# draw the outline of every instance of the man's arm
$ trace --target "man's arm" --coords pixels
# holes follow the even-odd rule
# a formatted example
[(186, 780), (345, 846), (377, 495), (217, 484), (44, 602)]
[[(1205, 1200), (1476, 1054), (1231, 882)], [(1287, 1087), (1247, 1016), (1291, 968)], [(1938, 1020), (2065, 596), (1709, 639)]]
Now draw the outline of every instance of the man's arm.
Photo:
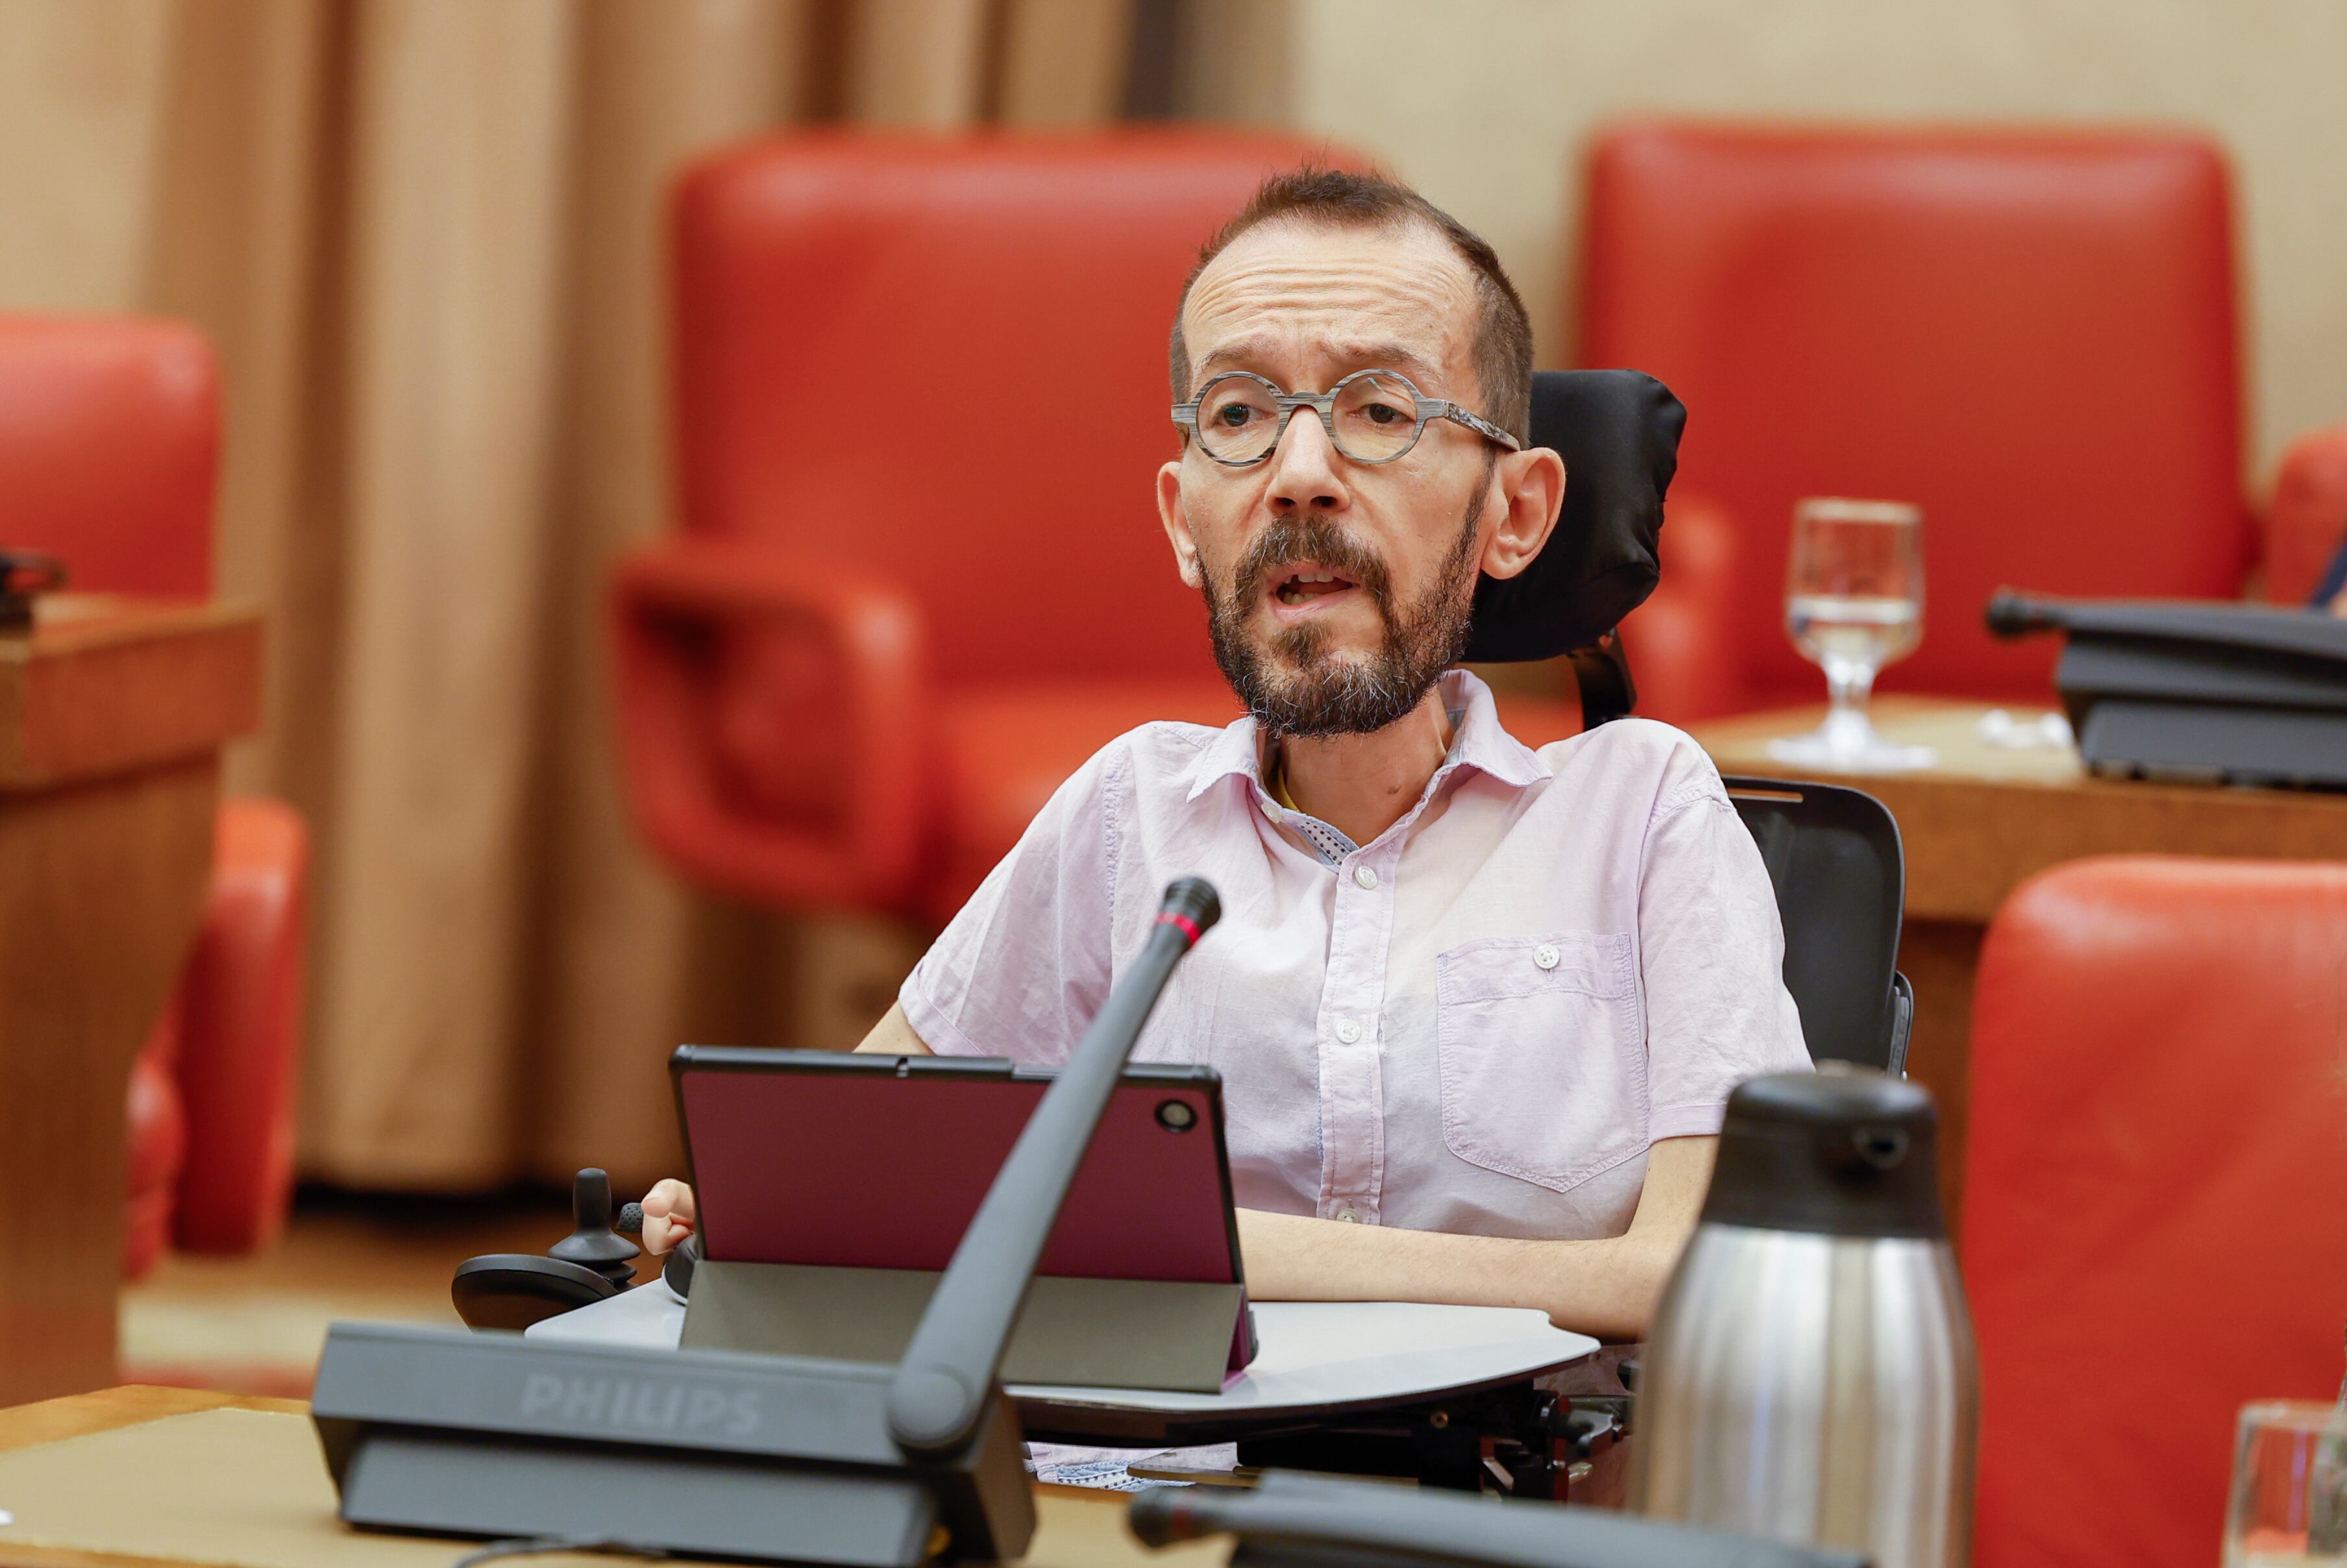
[(1651, 1145), (1644, 1188), (1631, 1225), (1621, 1237), (1586, 1241), (1524, 1240), (1399, 1229), (1246, 1210), (1237, 1215), (1249, 1295), (1258, 1299), (1403, 1300), (1446, 1304), (1532, 1307), (1544, 1310), (1558, 1327), (1615, 1341), (1644, 1337), (1663, 1286), (1693, 1229), (1708, 1184), (1717, 1137), (1670, 1138)]
[(901, 1003), (894, 1004), (863, 1040), (854, 1049), (855, 1052), (908, 1056), (935, 1054), (916, 1032), (907, 1018)]

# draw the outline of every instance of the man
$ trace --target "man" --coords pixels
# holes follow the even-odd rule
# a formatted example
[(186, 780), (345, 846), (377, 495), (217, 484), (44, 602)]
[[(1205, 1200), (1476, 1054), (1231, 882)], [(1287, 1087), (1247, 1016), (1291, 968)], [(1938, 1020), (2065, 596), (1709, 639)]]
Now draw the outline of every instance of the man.
[[(1768, 874), (1705, 755), (1676, 730), (1629, 720), (1532, 753), (1501, 729), (1487, 689), (1452, 663), (1463, 650), (1477, 574), (1513, 577), (1538, 555), (1558, 517), (1566, 477), (1557, 453), (1526, 448), (1532, 349), (1523, 307), (1488, 245), (1409, 190), (1377, 178), (1308, 169), (1272, 179), (1206, 248), (1178, 306), (1170, 353), (1182, 450), (1157, 475), (1158, 506), (1179, 573), (1204, 596), (1214, 654), (1251, 714), (1226, 730), (1152, 723), (1110, 743), (1063, 785), (926, 956), (861, 1050), (1062, 1060), (1140, 945), (1165, 882), (1195, 872), (1219, 887), (1224, 919), (1176, 973), (1134, 1057), (1210, 1064), (1223, 1074), (1245, 1275), (1258, 1298), (1396, 1299), (1540, 1307), (1562, 1326), (1611, 1338), (1637, 1337), (1698, 1209), (1727, 1095), (1744, 1076), (1807, 1065)], [(666, 1182), (646, 1197), (647, 1241), (658, 1252), (690, 1228), (691, 1193)]]

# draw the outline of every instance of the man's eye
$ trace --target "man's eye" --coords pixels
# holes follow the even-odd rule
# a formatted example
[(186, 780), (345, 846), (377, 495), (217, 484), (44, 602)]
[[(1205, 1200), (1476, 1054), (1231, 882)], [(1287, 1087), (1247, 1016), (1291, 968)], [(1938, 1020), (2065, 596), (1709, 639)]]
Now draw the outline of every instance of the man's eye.
[(1227, 428), (1239, 428), (1245, 426), (1252, 418), (1254, 411), (1245, 404), (1231, 404), (1215, 410), (1213, 415), (1214, 420)]
[(1362, 411), (1371, 423), (1380, 425), (1387, 425), (1408, 421), (1409, 415), (1387, 404), (1369, 404)]

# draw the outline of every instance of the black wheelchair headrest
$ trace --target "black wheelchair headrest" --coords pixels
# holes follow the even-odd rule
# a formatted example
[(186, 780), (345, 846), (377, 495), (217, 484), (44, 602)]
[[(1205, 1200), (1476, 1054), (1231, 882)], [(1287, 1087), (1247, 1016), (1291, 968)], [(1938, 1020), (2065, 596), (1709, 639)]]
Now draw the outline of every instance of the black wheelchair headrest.
[(1480, 579), (1465, 660), (1471, 661), (1521, 661), (1551, 658), (1598, 642), (1650, 594), (1658, 580), (1657, 539), (1686, 413), (1664, 384), (1635, 370), (1537, 372), (1532, 393), (1530, 445), (1558, 450), (1567, 468), (1567, 487), (1558, 524), (1541, 555), (1513, 579)]

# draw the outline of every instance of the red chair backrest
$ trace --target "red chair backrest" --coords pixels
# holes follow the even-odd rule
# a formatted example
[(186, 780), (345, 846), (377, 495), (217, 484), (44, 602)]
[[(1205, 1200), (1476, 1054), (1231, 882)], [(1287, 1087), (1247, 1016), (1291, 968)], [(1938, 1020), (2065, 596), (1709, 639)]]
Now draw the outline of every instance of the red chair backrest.
[(83, 318), (0, 314), (0, 546), (41, 548), (66, 559), (76, 589), (177, 597), (206, 598), (210, 591), (214, 485), (219, 437), (219, 384), (212, 354), (200, 332), (180, 323), (141, 318)]
[(1975, 1561), (1983, 1568), (2196, 1568), (2218, 1561), (2236, 1413), (2251, 1399), (2337, 1397), (2347, 1325), (2347, 866), (2116, 856), (2058, 866), (2014, 892), (1988, 930), (1974, 998), (1962, 1258), (1979, 1343), (1983, 1398)]
[(1081, 137), (797, 136), (753, 143), (700, 164), (682, 180), (675, 207), (676, 431), (682, 527), (691, 531), (769, 540), (795, 558), (877, 569), (903, 583), (924, 612), (933, 671), (942, 684), (999, 677), (1212, 674), (1198, 595), (1179, 584), (1153, 500), (1154, 470), (1176, 451), (1165, 359), (1176, 294), (1201, 243), (1241, 206), (1261, 179), (1315, 150), (1288, 138), (1187, 131), (1138, 131)]
[(1884, 687), (1993, 697), (2046, 697), (2055, 641), (1993, 642), (1981, 624), (1984, 602), (2000, 584), (2065, 594), (2232, 597), (2254, 548), (2240, 484), (2235, 299), (2227, 167), (2216, 149), (2188, 136), (1656, 125), (1619, 128), (1595, 141), (1589, 176), (1580, 304), (1583, 364), (1635, 366), (1667, 382), (1691, 411), (1676, 487), (1726, 505), (1737, 536), (1736, 630), (1750, 697), (1819, 701), (1823, 682), (1781, 632), (1784, 559), (1793, 502), (1808, 494), (1913, 500), (1925, 510), (1927, 624), (1920, 651), (1885, 675)]

